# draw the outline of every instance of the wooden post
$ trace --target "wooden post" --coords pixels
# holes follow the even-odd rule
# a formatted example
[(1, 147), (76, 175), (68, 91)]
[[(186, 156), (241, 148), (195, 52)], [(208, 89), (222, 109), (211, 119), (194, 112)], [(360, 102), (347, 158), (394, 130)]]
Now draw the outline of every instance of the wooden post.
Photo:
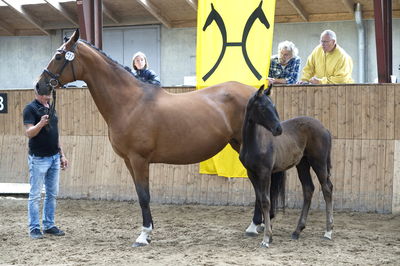
[(86, 40), (101, 49), (102, 49), (102, 22), (103, 18), (102, 13), (102, 0), (77, 0), (77, 12), (79, 20), (80, 32), (81, 38)]
[(376, 37), (377, 66), (378, 68), (378, 79), (379, 83), (390, 83), (390, 76), (392, 73), (392, 0), (374, 0), (375, 31)]

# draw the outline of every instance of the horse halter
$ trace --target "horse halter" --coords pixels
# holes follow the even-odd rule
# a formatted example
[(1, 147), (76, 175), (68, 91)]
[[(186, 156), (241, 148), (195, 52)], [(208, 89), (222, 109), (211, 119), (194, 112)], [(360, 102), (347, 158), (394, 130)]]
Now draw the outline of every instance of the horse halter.
[(51, 79), (47, 82), (47, 86), (53, 88), (50, 90), (54, 90), (58, 86), (64, 86), (59, 79), (62, 73), (68, 64), (71, 62), (72, 73), (73, 75), (74, 80), (76, 80), (76, 78), (73, 64), (72, 60), (73, 61), (75, 57), (74, 49), (75, 51), (77, 44), (77, 41), (73, 46), (71, 50), (69, 51), (62, 49), (58, 49), (57, 51), (64, 55), (64, 62), (58, 74), (55, 74), (50, 71), (46, 68), (42, 71), (51, 77)]
[[(68, 63), (72, 62), (71, 63), (72, 72), (74, 80), (76, 80), (75, 74), (72, 60), (73, 61), (75, 57), (74, 51), (77, 45), (77, 41), (73, 46), (71, 50), (69, 51), (62, 49), (58, 49), (57, 51), (63, 54), (64, 54), (64, 62), (58, 74), (55, 74), (50, 71), (46, 68), (42, 72), (50, 76), (51, 78), (46, 84), (47, 88), (51, 87), (50, 92), (52, 95), (53, 100), (51, 104), (48, 112), (49, 118), (49, 120), (53, 119), (55, 113), (56, 97), (56, 88), (57, 86), (61, 86), (65, 85), (61, 83), (59, 79), (62, 73), (68, 64)], [(46, 127), (47, 131), (51, 127), (49, 123)]]

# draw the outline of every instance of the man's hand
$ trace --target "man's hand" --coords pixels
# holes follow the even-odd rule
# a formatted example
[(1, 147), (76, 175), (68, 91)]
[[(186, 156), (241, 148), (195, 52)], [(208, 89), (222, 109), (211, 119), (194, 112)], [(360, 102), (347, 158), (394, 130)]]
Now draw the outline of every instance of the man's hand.
[(65, 170), (69, 165), (69, 163), (65, 156), (61, 156), (60, 158), (61, 166), (61, 170)]
[(275, 82), (275, 78), (273, 78), (267, 77), (267, 79), (269, 82), (269, 84), (274, 84)]
[(41, 128), (45, 126), (49, 123), (49, 115), (43, 115), (41, 118), (41, 120), (39, 122)]
[(321, 84), (322, 79), (320, 79), (314, 76), (314, 78), (313, 76), (310, 80), (310, 83), (315, 84)]

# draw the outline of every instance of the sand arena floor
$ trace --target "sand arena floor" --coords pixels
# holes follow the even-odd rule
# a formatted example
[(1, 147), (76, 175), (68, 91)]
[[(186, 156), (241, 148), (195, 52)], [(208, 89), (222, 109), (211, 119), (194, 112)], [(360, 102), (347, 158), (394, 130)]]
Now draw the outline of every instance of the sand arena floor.
[(255, 238), (245, 237), (244, 232), (252, 218), (252, 207), (246, 206), (163, 205), (151, 204), (155, 226), (150, 246), (132, 249), (131, 245), (140, 232), (142, 218), (138, 202), (122, 202), (79, 200), (58, 200), (57, 223), (67, 234), (63, 237), (48, 237), (40, 240), (32, 240), (28, 237), (27, 222), (27, 200), (0, 197), (0, 264), (39, 265), (222, 265), (380, 265), (400, 265), (400, 215), (388, 215), (345, 212), (334, 212), (335, 226), (332, 241), (322, 239), (325, 221), (325, 212), (311, 210), (307, 226), (298, 241), (291, 240), (290, 236), (297, 222), (299, 210), (287, 209), (285, 213), (280, 212), (274, 223), (273, 231), (274, 241), (269, 249), (260, 248), (261, 235)]

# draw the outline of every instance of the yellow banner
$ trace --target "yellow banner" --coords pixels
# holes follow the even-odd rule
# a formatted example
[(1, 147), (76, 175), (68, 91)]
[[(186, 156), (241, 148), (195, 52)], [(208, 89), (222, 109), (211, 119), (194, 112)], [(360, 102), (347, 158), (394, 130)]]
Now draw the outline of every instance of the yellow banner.
[[(238, 81), (257, 88), (266, 82), (269, 68), (272, 46), (275, 6), (275, 0), (198, 0), (197, 38), (197, 57), (196, 61), (197, 89), (201, 89), (213, 85), (227, 81)], [(227, 177), (247, 177), (246, 170), (239, 161), (237, 152), (228, 145), (224, 150), (212, 158), (200, 164), (200, 173), (209, 174), (216, 174)]]

